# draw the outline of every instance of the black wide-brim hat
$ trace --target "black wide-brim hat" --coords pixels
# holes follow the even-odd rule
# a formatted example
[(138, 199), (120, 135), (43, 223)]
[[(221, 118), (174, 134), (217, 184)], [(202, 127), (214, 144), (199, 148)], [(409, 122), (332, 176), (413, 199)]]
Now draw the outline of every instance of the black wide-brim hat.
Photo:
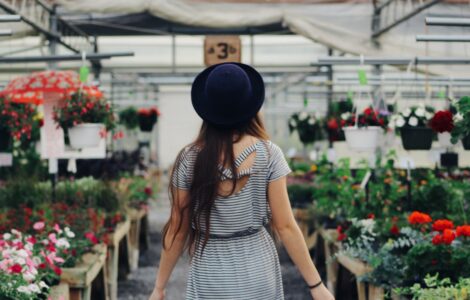
[(240, 127), (248, 123), (258, 113), (262, 106), (265, 98), (265, 86), (262, 76), (251, 66), (240, 63), (223, 63), (208, 67), (197, 76), (192, 85), (191, 95), (193, 108), (201, 118), (213, 126), (224, 128), (235, 128)]

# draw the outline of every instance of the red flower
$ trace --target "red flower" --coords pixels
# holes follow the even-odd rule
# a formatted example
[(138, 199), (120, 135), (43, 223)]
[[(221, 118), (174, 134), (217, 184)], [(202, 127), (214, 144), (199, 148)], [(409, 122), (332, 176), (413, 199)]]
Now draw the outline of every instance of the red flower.
[(93, 232), (89, 232), (85, 233), (85, 238), (86, 238), (94, 244), (98, 244), (98, 242), (99, 242), (97, 238)]
[(470, 237), (470, 225), (465, 225), (461, 226), (457, 226), (456, 230), (456, 234), (458, 237), (463, 236)]
[(444, 219), (439, 219), (441, 220), (437, 220), (433, 223), (432, 227), (434, 231), (439, 231), (441, 232), (445, 230), (446, 229), (453, 229), (454, 227), (454, 225), (452, 221)]
[(56, 274), (59, 276), (62, 274), (62, 270), (58, 267), (54, 265), (52, 268), (53, 268), (53, 270), (55, 273)]
[(152, 197), (153, 190), (152, 192), (152, 188), (148, 187), (145, 187), (144, 192), (146, 195), (150, 197), (151, 195)]
[(38, 266), (39, 269), (45, 269), (46, 268), (46, 264), (44, 263), (40, 263)]
[(399, 235), (400, 231), (400, 230), (396, 224), (395, 224), (391, 227), (390, 232), (391, 234), (395, 235)]
[(452, 242), (456, 237), (455, 233), (451, 230), (449, 229), (445, 229), (443, 232), (442, 236), (442, 240), (446, 245), (450, 245)]
[(442, 244), (443, 240), (442, 239), (442, 235), (440, 234), (438, 234), (434, 236), (432, 240), (432, 242), (434, 245), (438, 245)]
[(416, 211), (414, 211), (408, 218), (409, 223), (412, 224), (424, 224), (432, 222), (432, 218), (428, 215), (427, 214)]
[(337, 120), (334, 118), (330, 119), (327, 123), (327, 127), (331, 130), (338, 130), (339, 126)]
[(337, 241), (342, 241), (346, 239), (347, 237), (347, 236), (343, 231), (342, 226), (339, 225), (337, 228), (338, 238), (337, 236)]
[(370, 212), (367, 216), (368, 219), (375, 219), (375, 214), (371, 213)]
[(16, 274), (18, 274), (22, 272), (22, 266), (18, 264), (15, 264), (11, 266), (10, 269), (11, 273)]
[(364, 114), (367, 116), (372, 115), (374, 112), (372, 108), (369, 107), (364, 110)]
[(442, 133), (445, 132), (450, 132), (452, 131), (454, 127), (453, 120), (453, 116), (451, 112), (446, 110), (447, 111), (438, 111), (433, 117), (430, 121), (430, 127), (436, 132)]

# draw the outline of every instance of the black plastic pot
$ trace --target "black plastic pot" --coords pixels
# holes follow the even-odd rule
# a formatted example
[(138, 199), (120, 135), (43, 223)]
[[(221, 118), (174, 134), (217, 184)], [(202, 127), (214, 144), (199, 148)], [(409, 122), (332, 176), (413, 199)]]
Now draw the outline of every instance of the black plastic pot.
[(10, 132), (11, 131), (6, 128), (4, 128), (0, 127), (0, 152), (7, 152), (11, 150), (12, 138)]
[(440, 159), (441, 163), (441, 167), (451, 168), (452, 167), (457, 167), (458, 165), (458, 154), (456, 153), (452, 153), (448, 152), (450, 153), (442, 153)]
[(139, 120), (139, 127), (142, 132), (150, 132), (152, 131), (154, 126), (156, 122), (155, 121), (150, 119), (151, 118), (145, 118), (140, 117)]
[(462, 139), (463, 146), (465, 150), (470, 150), (470, 135), (466, 136), (466, 137)]
[(403, 146), (405, 150), (427, 150), (431, 149), (433, 140), (434, 133), (431, 128), (423, 127), (413, 127), (409, 128), (403, 128), (400, 130), (402, 142)]

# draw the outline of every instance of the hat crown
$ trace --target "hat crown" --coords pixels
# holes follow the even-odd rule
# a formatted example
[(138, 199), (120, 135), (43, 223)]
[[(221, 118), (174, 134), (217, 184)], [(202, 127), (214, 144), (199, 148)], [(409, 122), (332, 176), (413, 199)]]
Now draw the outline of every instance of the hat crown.
[(251, 81), (245, 71), (237, 65), (227, 63), (218, 66), (211, 71), (207, 78), (205, 89), (206, 94), (211, 105), (212, 105), (223, 115), (230, 115), (242, 109), (245, 104), (251, 99), (252, 91)]

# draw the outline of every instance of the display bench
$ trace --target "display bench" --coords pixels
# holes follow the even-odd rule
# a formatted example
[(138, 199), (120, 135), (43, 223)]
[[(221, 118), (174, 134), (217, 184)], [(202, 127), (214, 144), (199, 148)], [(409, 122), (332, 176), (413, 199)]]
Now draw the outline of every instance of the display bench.
[(87, 253), (83, 255), (79, 263), (74, 268), (62, 268), (61, 280), (61, 284), (67, 284), (69, 287), (69, 300), (104, 300), (107, 298), (106, 271), (105, 265), (107, 252), (107, 246), (104, 244), (99, 244), (93, 247), (93, 252)]
[(312, 227), (314, 227), (314, 223), (309, 213), (309, 209), (304, 209), (294, 208), (293, 210), (294, 216), (303, 235), (308, 248), (310, 250), (316, 247), (318, 239), (318, 231), (316, 230), (312, 231)]
[(64, 282), (62, 282), (58, 285), (54, 286), (52, 286), (49, 292), (48, 299), (49, 300), (70, 300), (70, 292), (69, 290), (70, 288), (68, 284)]
[(129, 232), (131, 223), (128, 218), (125, 222), (118, 223), (114, 231), (108, 234), (107, 245), (107, 256), (106, 260), (107, 280), (108, 296), (110, 300), (117, 300), (118, 279), (120, 268), (125, 270), (124, 274), (126, 274), (129, 269)]
[(144, 208), (138, 209), (132, 208), (128, 210), (128, 217), (130, 221), (129, 240), (129, 255), (130, 271), (133, 271), (137, 269), (139, 260), (141, 240), (141, 235), (147, 235), (147, 227), (145, 223), (148, 210)]
[(339, 247), (337, 242), (338, 232), (334, 229), (326, 229), (320, 228), (318, 231), (322, 238), (323, 242), (325, 261), (326, 266), (327, 288), (334, 294), (336, 290), (338, 274), (339, 265), (334, 253), (337, 253)]

